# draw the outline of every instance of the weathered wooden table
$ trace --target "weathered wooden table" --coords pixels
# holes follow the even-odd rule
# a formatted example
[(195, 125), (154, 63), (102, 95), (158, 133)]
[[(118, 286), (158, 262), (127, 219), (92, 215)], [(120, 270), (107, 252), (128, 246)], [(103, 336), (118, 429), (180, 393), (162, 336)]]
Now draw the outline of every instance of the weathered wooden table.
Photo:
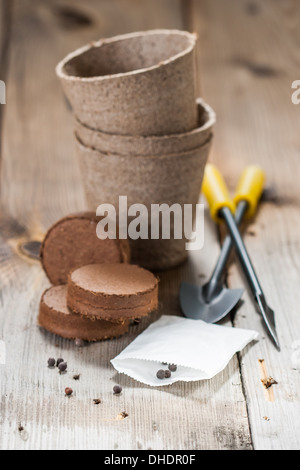
[[(300, 23), (300, 2), (277, 0), (100, 0), (1, 0), (0, 77), (7, 85), (7, 105), (1, 105), (1, 215), (0, 223), (1, 303), (0, 343), (2, 350), (0, 368), (1, 399), (0, 418), (0, 449), (296, 449), (300, 447), (300, 300), (299, 201), (300, 107), (292, 103), (292, 81), (299, 79)], [(55, 65), (66, 53), (91, 40), (131, 31), (152, 28), (176, 28), (197, 31), (199, 35), (198, 67), (200, 80), (199, 92), (216, 110), (218, 121), (210, 160), (218, 165), (232, 190), (245, 164), (260, 163), (267, 172), (269, 189), (254, 221), (244, 229), (245, 240), (269, 302), (276, 312), (277, 327), (282, 349), (279, 354), (268, 338), (250, 297), (245, 293), (243, 304), (232, 319), (225, 320), (227, 326), (255, 329), (260, 332), (260, 340), (234, 357), (224, 371), (212, 380), (188, 384), (178, 383), (170, 387), (150, 388), (116, 373), (109, 362), (146, 327), (150, 320), (143, 321), (122, 338), (76, 349), (73, 343), (41, 331), (36, 323), (40, 295), (49, 284), (38, 262), (25, 254), (24, 243), (41, 239), (47, 228), (61, 216), (85, 208), (84, 196), (72, 142), (72, 119), (54, 71)], [(201, 284), (209, 275), (219, 253), (220, 235), (207, 216), (204, 249), (192, 257), (186, 265), (161, 275), (161, 313), (180, 314), (178, 303), (178, 287), (182, 279)], [(63, 356), (69, 365), (69, 374), (62, 375), (48, 369), (46, 363), (50, 356)], [(227, 276), (228, 286), (242, 286), (245, 280), (234, 259)], [(278, 383), (266, 391), (261, 381), (264, 374), (272, 376)], [(124, 386), (121, 396), (111, 394), (114, 383)], [(66, 386), (73, 387), (74, 395), (70, 400), (63, 395)], [(125, 420), (116, 419), (122, 410), (129, 414)], [(94, 405), (95, 398), (101, 398), (101, 405)], [(71, 378), (80, 373), (80, 380), (76, 382)], [(2, 355), (5, 344), (6, 360)]]

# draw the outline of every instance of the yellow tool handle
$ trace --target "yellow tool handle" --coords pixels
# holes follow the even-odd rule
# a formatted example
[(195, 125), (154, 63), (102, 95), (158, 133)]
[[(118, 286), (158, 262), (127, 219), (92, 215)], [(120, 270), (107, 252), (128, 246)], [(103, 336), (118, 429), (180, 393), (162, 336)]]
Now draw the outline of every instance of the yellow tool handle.
[(227, 207), (234, 213), (236, 208), (235, 205), (230, 197), (229, 193), (223, 178), (220, 172), (215, 166), (211, 164), (207, 164), (205, 168), (204, 176), (203, 181), (202, 190), (207, 200), (210, 210), (212, 219), (218, 222), (222, 221), (222, 218), (220, 218), (219, 213), (222, 208)]
[(255, 214), (260, 197), (261, 197), (265, 181), (265, 174), (263, 170), (258, 166), (253, 165), (246, 167), (241, 176), (238, 184), (234, 198), (234, 202), (237, 207), (240, 201), (247, 201), (248, 205), (248, 208), (245, 214), (245, 218), (251, 218)]

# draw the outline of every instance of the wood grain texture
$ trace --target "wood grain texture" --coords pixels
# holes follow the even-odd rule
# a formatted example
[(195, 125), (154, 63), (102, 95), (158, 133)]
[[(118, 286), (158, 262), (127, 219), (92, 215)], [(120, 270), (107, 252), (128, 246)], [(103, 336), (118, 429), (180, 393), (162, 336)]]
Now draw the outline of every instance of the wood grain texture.
[[(41, 239), (46, 229), (62, 215), (85, 208), (85, 204), (79, 171), (74, 158), (72, 131), (73, 123), (54, 72), (55, 65), (66, 53), (91, 40), (129, 31), (161, 27), (182, 28), (180, 3), (173, 0), (102, 0), (77, 1), (15, 0), (13, 4), (8, 85), (8, 103), (3, 130), (3, 169), (1, 183), (2, 210), (0, 219), (1, 307), (0, 340), (5, 341), (7, 354), (6, 365), (0, 365), (1, 402), (0, 407), (0, 449), (249, 449), (251, 444), (246, 405), (237, 358), (233, 359), (225, 370), (213, 380), (154, 389), (140, 384), (125, 376), (116, 374), (109, 362), (152, 321), (161, 314), (180, 314), (178, 303), (178, 289), (182, 279), (201, 284), (209, 275), (220, 251), (216, 229), (207, 216), (204, 249), (195, 255), (182, 267), (161, 275), (160, 308), (158, 313), (131, 328), (130, 333), (122, 338), (76, 349), (73, 343), (40, 330), (36, 323), (39, 300), (48, 283), (39, 263), (24, 256), (20, 250), (20, 244), (33, 239)], [(68, 363), (68, 374), (62, 375), (46, 366), (50, 356), (64, 358)], [(123, 394), (114, 397), (112, 389), (115, 382), (123, 385)], [(75, 393), (70, 399), (64, 396), (65, 387), (72, 387)], [(115, 419), (124, 410), (129, 416), (122, 420)], [(93, 399), (101, 398), (102, 404), (95, 405)], [(80, 380), (75, 382), (72, 377), (80, 373)]]
[[(11, 8), (12, 2), (9, 2), (9, 0), (2, 0), (0, 3), (0, 80), (4, 82), (6, 87), (6, 81), (8, 66), (9, 48), (9, 44), (11, 24)], [(1, 131), (4, 113), (5, 109), (5, 105), (0, 104), (0, 175), (1, 173)]]
[[(258, 163), (266, 170), (268, 191), (256, 217), (245, 229), (245, 241), (270, 306), (275, 310), (281, 353), (277, 352), (267, 335), (250, 297), (246, 293), (244, 304), (235, 317), (234, 324), (239, 327), (255, 329), (261, 333), (261, 339), (255, 346), (240, 355), (241, 372), (247, 400), (252, 440), (255, 449), (299, 449), (300, 444), (299, 401), (299, 362), (298, 355), (300, 333), (299, 310), (299, 274), (300, 258), (298, 246), (299, 242), (300, 193), (298, 188), (299, 160), (299, 138), (300, 108), (291, 103), (291, 83), (299, 77), (299, 48), (300, 36), (299, 21), (300, 7), (299, 2), (230, 0), (225, 2), (218, 0), (205, 0), (195, 3), (195, 26), (199, 31), (201, 43), (200, 60), (201, 79), (204, 97), (214, 108), (218, 117), (214, 150), (210, 160), (219, 166), (231, 189), (235, 187), (239, 174), (246, 164)], [(274, 401), (267, 401), (260, 377), (259, 359), (264, 359), (268, 372), (279, 384), (273, 386)], [(245, 281), (239, 266), (233, 265), (228, 274), (229, 287), (241, 286)]]
[[(242, 389), (237, 358), (233, 359), (225, 370), (213, 380), (187, 384), (178, 382), (171, 387), (151, 388), (138, 383), (126, 376), (117, 374), (108, 362), (129, 344), (151, 321), (163, 313), (179, 314), (178, 305), (178, 288), (182, 278), (192, 282), (205, 281), (205, 272), (210, 272), (218, 250), (218, 242), (212, 237), (214, 229), (207, 219), (205, 250), (183, 267), (161, 276), (160, 312), (132, 327), (129, 334), (119, 339), (91, 345), (81, 349), (75, 348), (74, 343), (49, 334), (37, 328), (36, 319), (38, 295), (45, 287), (44, 275), (38, 265), (18, 267), (17, 272), (21, 279), (18, 284), (19, 292), (13, 297), (11, 292), (16, 283), (16, 278), (4, 294), (3, 311), (14, 312), (14, 319), (7, 318), (2, 324), (1, 338), (5, 338), (7, 350), (7, 362), (5, 367), (0, 367), (2, 432), (0, 436), (0, 448), (5, 449), (188, 449), (249, 449), (251, 445), (246, 407)], [(48, 357), (63, 357), (68, 363), (68, 374), (62, 375), (46, 367)], [(112, 389), (116, 382), (124, 388), (121, 396), (113, 396)], [(64, 393), (65, 387), (72, 387), (74, 391), (73, 397), (67, 399)], [(129, 414), (122, 422), (115, 418), (122, 410)], [(76, 383), (72, 378), (74, 374), (80, 374), (80, 380)], [(98, 397), (103, 402), (96, 407), (93, 401)], [(25, 430), (18, 431), (20, 424)]]

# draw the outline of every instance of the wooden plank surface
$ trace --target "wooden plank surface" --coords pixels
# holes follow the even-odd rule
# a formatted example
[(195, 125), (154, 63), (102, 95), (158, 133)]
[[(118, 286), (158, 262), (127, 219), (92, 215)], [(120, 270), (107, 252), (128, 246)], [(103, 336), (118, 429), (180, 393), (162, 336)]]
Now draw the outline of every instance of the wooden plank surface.
[[(150, 2), (138, 0), (74, 1), (18, 0), (7, 2), (1, 0), (0, 11), (9, 5), (12, 10), (1, 30), (1, 70), (7, 82), (7, 100), (2, 136), (0, 239), (1, 320), (0, 337), (6, 344), (6, 365), (0, 364), (0, 449), (227, 449), (299, 449), (299, 366), (300, 328), (298, 313), (300, 297), (298, 286), (300, 265), (298, 245), (299, 196), (297, 176), (299, 165), (299, 108), (291, 103), (291, 83), (299, 77), (299, 4), (290, 1), (204, 0), (185, 1), (157, 0)], [(232, 190), (244, 165), (255, 162), (266, 168), (269, 189), (255, 220), (245, 228), (245, 240), (269, 302), (275, 311), (282, 350), (279, 354), (270, 342), (248, 294), (233, 320), (235, 326), (259, 330), (261, 340), (232, 360), (227, 368), (213, 380), (153, 389), (116, 373), (109, 363), (154, 317), (132, 327), (130, 333), (122, 338), (76, 350), (73, 343), (40, 331), (36, 325), (39, 297), (48, 284), (38, 262), (23, 255), (20, 248), (24, 242), (42, 238), (46, 229), (61, 216), (86, 207), (72, 142), (72, 120), (54, 72), (55, 65), (66, 53), (91, 40), (124, 32), (159, 27), (188, 28), (199, 33), (199, 68), (202, 94), (217, 112), (218, 121), (211, 161), (217, 163)], [(218, 235), (207, 217), (206, 224), (205, 248), (181, 268), (161, 275), (160, 313), (178, 314), (178, 288), (182, 278), (200, 284), (209, 276), (219, 251)], [(61, 376), (45, 367), (48, 357), (61, 355), (69, 362), (69, 374)], [(227, 275), (231, 287), (240, 286), (245, 282), (240, 269), (233, 263)], [(266, 392), (261, 380), (264, 370), (279, 383)], [(112, 396), (112, 387), (117, 382), (124, 386), (121, 397)], [(69, 400), (63, 395), (66, 385), (74, 388), (74, 396)], [(127, 411), (128, 417), (121, 421), (116, 418), (121, 411)], [(80, 381), (74, 382), (71, 376), (80, 373)], [(95, 407), (94, 398), (101, 398), (103, 403)]]
[[(299, 309), (300, 296), (299, 285), (299, 268), (300, 264), (299, 243), (300, 194), (298, 181), (299, 169), (299, 140), (300, 108), (291, 103), (291, 83), (299, 78), (300, 12), (299, 2), (230, 0), (225, 2), (218, 0), (194, 1), (194, 22), (189, 26), (199, 32), (200, 42), (200, 63), (202, 90), (205, 98), (216, 110), (218, 121), (213, 152), (210, 159), (221, 169), (232, 190), (245, 164), (258, 163), (266, 170), (268, 191), (255, 219), (245, 230), (245, 241), (269, 303), (275, 311), (281, 352), (277, 352), (268, 338), (248, 294), (244, 298), (244, 305), (236, 314), (234, 324), (239, 327), (255, 329), (261, 333), (260, 341), (240, 355), (241, 371), (246, 397), (254, 449), (300, 449), (300, 414), (299, 344), (300, 332)], [(274, 401), (270, 401), (261, 382), (261, 362), (262, 358), (269, 374), (279, 383), (273, 386)], [(233, 265), (228, 274), (229, 286), (234, 287), (243, 285), (244, 279), (239, 267)]]
[[(0, 79), (5, 85), (6, 81), (6, 75), (8, 67), (9, 45), (10, 34), (11, 18), (11, 3), (7, 0), (3, 0), (0, 4)], [(4, 110), (4, 106), (0, 105), (0, 172), (1, 170), (1, 130), (3, 119)]]
[[(14, 0), (12, 12), (7, 102), (3, 128), (1, 194), (2, 199), (0, 252), (1, 260), (1, 312), (0, 339), (6, 343), (6, 365), (0, 365), (1, 404), (0, 449), (248, 449), (252, 447), (246, 405), (237, 357), (232, 360), (227, 368), (213, 380), (189, 384), (179, 383), (173, 386), (156, 389), (144, 386), (122, 375), (117, 375), (109, 363), (155, 316), (131, 327), (129, 334), (120, 339), (96, 344), (77, 350), (73, 343), (43, 332), (36, 326), (36, 321), (40, 296), (48, 283), (39, 263), (23, 255), (20, 248), (24, 242), (41, 239), (46, 229), (61, 216), (85, 207), (79, 171), (75, 161), (72, 139), (72, 119), (63, 98), (60, 85), (54, 73), (54, 66), (66, 53), (91, 40), (125, 32), (159, 27), (183, 28), (182, 4), (174, 0), (128, 0), (78, 1)], [(202, 283), (209, 275), (219, 251), (218, 237), (214, 226), (207, 217), (205, 248), (186, 265), (161, 276), (160, 309), (157, 316), (162, 313), (178, 314), (178, 290), (181, 279)], [(62, 376), (46, 367), (49, 356), (62, 356), (69, 363), (68, 374)], [(117, 382), (123, 386), (123, 394), (119, 397), (112, 395), (112, 387)], [(73, 387), (74, 395), (70, 400), (64, 396), (65, 386)], [(129, 414), (123, 421), (116, 418), (122, 410)], [(103, 404), (96, 406), (92, 401), (100, 397)], [(81, 374), (77, 383), (71, 378), (75, 374)]]

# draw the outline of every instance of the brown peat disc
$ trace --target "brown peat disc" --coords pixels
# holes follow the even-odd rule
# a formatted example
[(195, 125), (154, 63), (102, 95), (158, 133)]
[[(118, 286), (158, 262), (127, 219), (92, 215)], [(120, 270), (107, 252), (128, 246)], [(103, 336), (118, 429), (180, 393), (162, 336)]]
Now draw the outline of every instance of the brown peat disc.
[(70, 273), (68, 280), (68, 284), (67, 305), (74, 311), (80, 314), (90, 317), (113, 321), (133, 319), (145, 316), (158, 307), (158, 279), (150, 272), (136, 265), (122, 264), (95, 264), (82, 267)]
[(38, 320), (39, 325), (48, 331), (65, 338), (72, 339), (80, 338), (82, 340), (91, 342), (103, 340), (120, 336), (127, 332), (129, 325), (129, 321), (111, 322), (99, 320), (92, 321), (86, 316), (79, 315), (68, 309), (66, 301), (67, 293), (67, 285), (61, 285), (52, 287), (44, 292), (41, 299)]
[(48, 231), (44, 239), (41, 249), (41, 259), (43, 267), (51, 283), (54, 285), (66, 284), (68, 275), (70, 271), (85, 265), (97, 263), (126, 263), (130, 261), (130, 250), (128, 240), (108, 239), (102, 240), (97, 237), (96, 229), (97, 225), (101, 218), (96, 216), (94, 212), (83, 212), (69, 215), (61, 219), (52, 226)]

